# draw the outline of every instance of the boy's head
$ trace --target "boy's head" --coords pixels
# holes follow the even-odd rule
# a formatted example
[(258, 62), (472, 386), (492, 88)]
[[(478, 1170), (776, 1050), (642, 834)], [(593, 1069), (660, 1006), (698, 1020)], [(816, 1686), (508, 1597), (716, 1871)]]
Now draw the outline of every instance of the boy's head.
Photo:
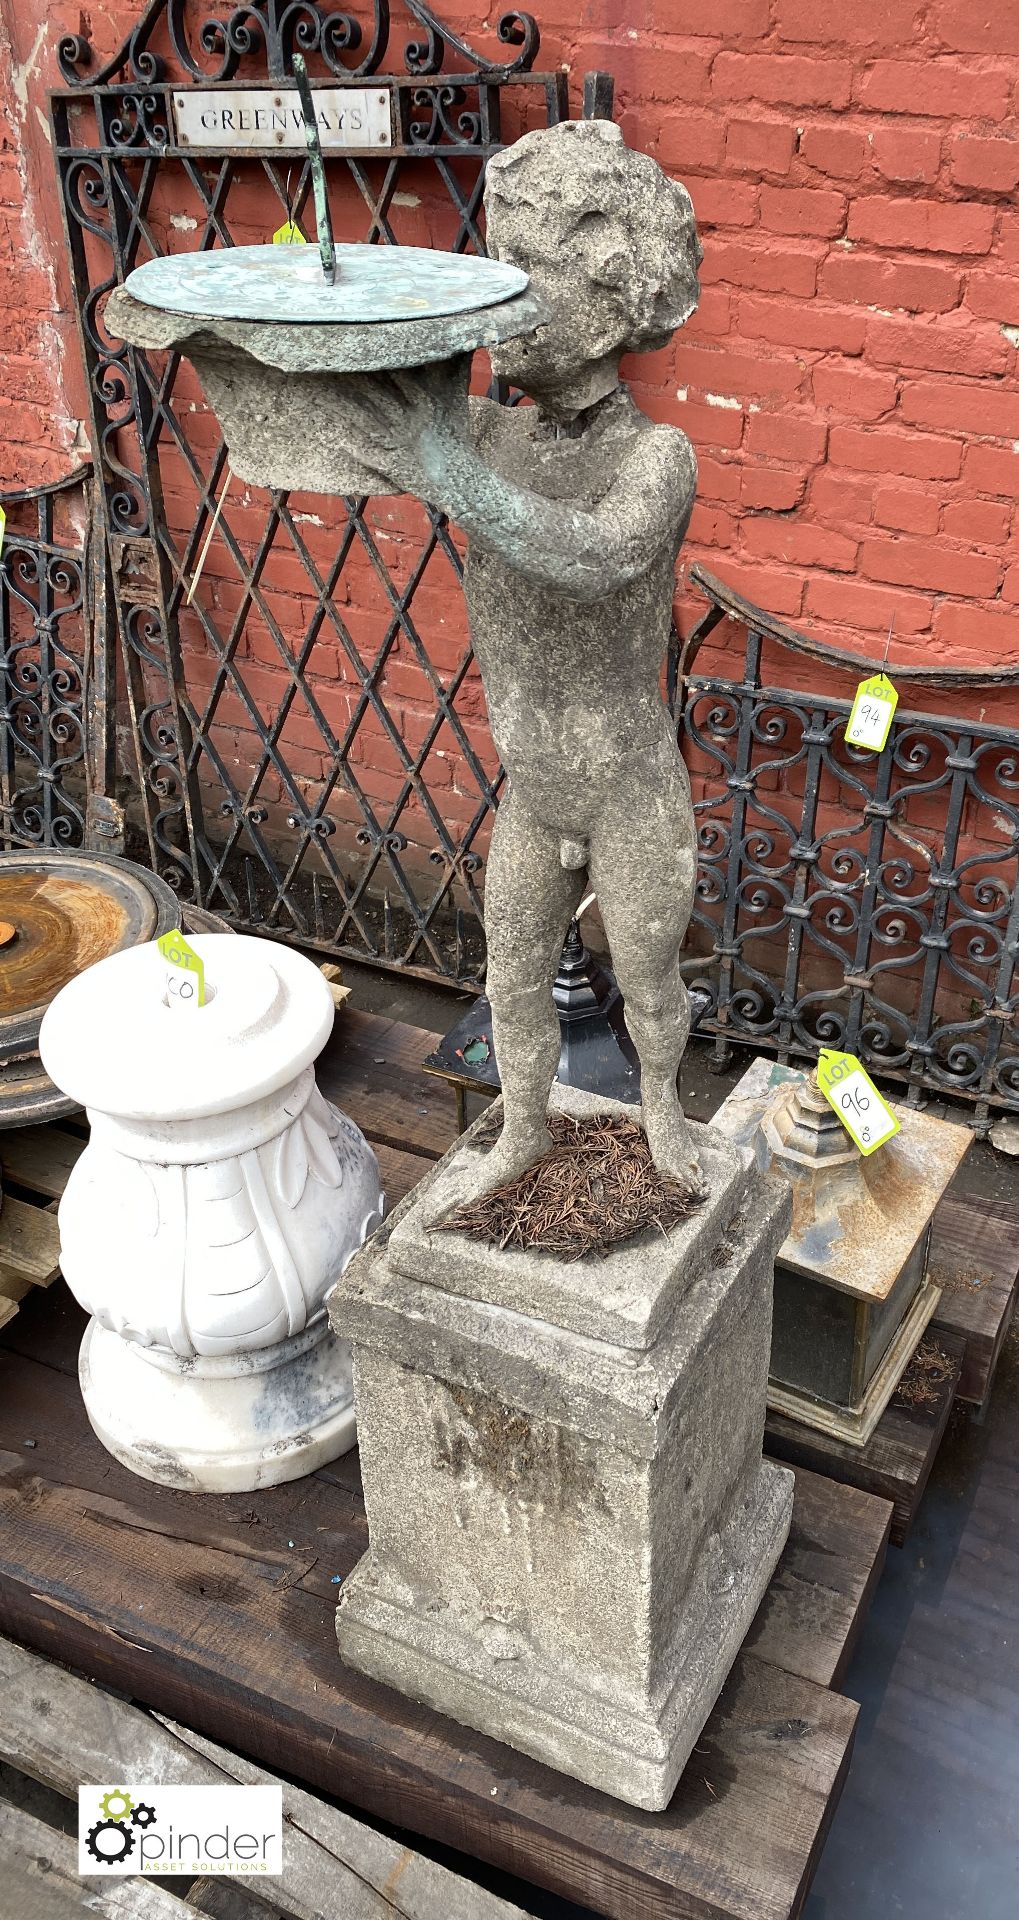
[(588, 367), (613, 355), (661, 348), (695, 309), (699, 298), (697, 271), (702, 255), (689, 194), (649, 157), (626, 147), (619, 128), (609, 121), (567, 122), (527, 134), (488, 163), (486, 182), (487, 245), (492, 256), (519, 266), (552, 308), (555, 317), (528, 337), (503, 344), (491, 354), (496, 373), (534, 394), (551, 393)]

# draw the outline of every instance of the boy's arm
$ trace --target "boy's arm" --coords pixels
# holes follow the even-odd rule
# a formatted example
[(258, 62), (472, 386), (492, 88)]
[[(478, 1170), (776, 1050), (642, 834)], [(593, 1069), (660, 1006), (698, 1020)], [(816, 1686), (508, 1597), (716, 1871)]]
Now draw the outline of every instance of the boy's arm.
[(574, 508), (505, 479), (493, 469), (467, 439), (445, 435), (438, 424), (426, 430), (420, 444), (428, 495), (476, 544), (497, 550), (524, 577), (580, 602), (593, 602), (645, 573), (662, 546), (682, 535), (692, 507), (696, 483), (696, 458), (685, 435), (664, 427), (639, 435), (608, 492), (593, 510)]
[[(451, 368), (437, 366), (364, 384), (361, 396), (365, 430), (360, 450), (371, 447), (371, 463), (403, 489), (444, 510), (474, 543), (497, 551), (523, 576), (568, 598), (591, 603), (643, 574), (666, 542), (679, 540), (691, 512), (696, 484), (696, 459), (687, 437), (673, 428), (658, 427), (637, 435), (615, 481), (596, 508), (584, 510), (556, 501), (505, 478), (489, 464), (471, 432), (465, 381)], [(479, 422), (484, 405), (470, 403)]]

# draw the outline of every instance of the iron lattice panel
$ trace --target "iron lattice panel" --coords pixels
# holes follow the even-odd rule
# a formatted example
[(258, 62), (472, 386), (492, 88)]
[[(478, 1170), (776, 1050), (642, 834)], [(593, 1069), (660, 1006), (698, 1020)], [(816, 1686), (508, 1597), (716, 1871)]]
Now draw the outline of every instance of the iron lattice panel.
[(1019, 895), (1019, 757), (1014, 730), (900, 709), (882, 753), (847, 747), (843, 736), (852, 701), (768, 685), (762, 677), (763, 635), (750, 610), (743, 679), (697, 677), (688, 680), (680, 735), (695, 781), (700, 876), (689, 944), (700, 955), (683, 963), (687, 977), (712, 995), (699, 1031), (714, 1033), (720, 1061), (734, 1042), (788, 1057), (813, 1058), (823, 1046), (854, 1052), (879, 1077), (905, 1083), (910, 1105), (929, 1091), (971, 1102), (980, 1128), (994, 1107), (1019, 1110)]
[[(320, 83), (363, 84), (391, 53), (388, 12), (378, 0), (369, 33), (347, 16), (267, 1), (203, 25), (183, 3), (150, 7), (128, 47), (86, 86), (53, 97), (54, 130), (101, 468), (124, 672), (123, 737), (137, 770), (139, 801), (127, 823), (145, 836), (149, 861), (180, 892), (235, 923), (327, 951), (468, 983), (481, 977), (484, 951), (478, 878), (502, 775), (487, 732), (481, 686), (461, 610), (462, 557), (443, 516), (410, 503), (252, 495), (234, 482), (220, 509), (227, 455), (189, 367), (177, 355), (145, 356), (106, 336), (101, 319), (105, 297), (139, 262), (185, 243), (190, 250), (265, 239), (286, 216), (303, 217), (311, 181), (305, 152), (246, 157), (177, 145), (170, 96), (186, 81), (258, 83), (290, 76), (295, 46), (318, 62)], [(401, 49), (406, 72), (377, 77), (394, 99), (396, 145), (382, 157), (327, 154), (336, 235), (386, 245), (421, 239), (460, 251), (484, 251), (479, 221), (486, 160), (500, 148), (506, 101), (516, 130), (565, 116), (565, 75), (532, 72), (539, 34), (528, 15), (506, 14), (497, 31), (512, 52), (505, 65), (487, 65), (416, 0), (409, 1), (413, 37)], [(61, 52), (67, 78), (84, 79), (82, 43), (70, 39)], [(187, 596), (217, 510), (218, 521), (198, 592)]]
[(80, 848), (86, 837), (85, 649), (88, 632), (85, 543), (54, 529), (62, 495), (76, 491), (82, 476), (78, 473), (59, 485), (3, 498), (8, 521), (0, 561), (0, 846), (5, 851), (29, 847)]

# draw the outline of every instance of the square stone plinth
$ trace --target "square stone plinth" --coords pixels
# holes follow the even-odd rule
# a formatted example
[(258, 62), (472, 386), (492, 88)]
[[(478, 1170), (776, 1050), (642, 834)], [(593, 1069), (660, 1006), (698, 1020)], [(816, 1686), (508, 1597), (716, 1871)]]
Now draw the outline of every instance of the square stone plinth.
[(712, 1194), (694, 1217), (591, 1262), (504, 1252), (421, 1226), (432, 1180), (424, 1182), (349, 1266), (332, 1300), (355, 1356), (355, 1388), (370, 1549), (343, 1587), (336, 1628), (343, 1660), (457, 1719), (623, 1799), (652, 1810), (665, 1807), (757, 1609), (789, 1532), (792, 1475), (761, 1460), (775, 1251), (788, 1230), (790, 1198), (782, 1185), (750, 1173), (747, 1156), (705, 1127), (697, 1139)]

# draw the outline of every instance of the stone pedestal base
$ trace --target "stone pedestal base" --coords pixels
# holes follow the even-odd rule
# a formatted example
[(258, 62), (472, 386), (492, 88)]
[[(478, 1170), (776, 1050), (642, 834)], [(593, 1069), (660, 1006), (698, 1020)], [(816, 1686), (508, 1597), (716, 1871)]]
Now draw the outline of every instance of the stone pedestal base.
[[(697, 1143), (711, 1192), (703, 1207), (671, 1231), (569, 1266), (552, 1256), (500, 1250), (423, 1226), (433, 1174), (353, 1260), (330, 1303), (352, 1344), (370, 1551), (343, 1586), (336, 1630), (343, 1659), (441, 1711), (622, 1799), (652, 1810), (666, 1806), (764, 1593), (788, 1532), (793, 1477), (762, 1460), (774, 1253), (789, 1227), (788, 1189), (752, 1173), (748, 1156), (705, 1127)], [(562, 1088), (556, 1098), (572, 1113), (603, 1109), (607, 1104)]]
[(90, 1422), (105, 1447), (130, 1470), (150, 1480), (191, 1492), (252, 1491), (302, 1477), (349, 1450), (355, 1443), (355, 1416), (349, 1347), (331, 1332), (323, 1315), (313, 1326), (279, 1345), (221, 1358), (182, 1360), (162, 1349), (138, 1347), (92, 1320), (85, 1333), (79, 1360), (80, 1385)]
[(492, 1652), (491, 1622), (480, 1615), (461, 1620), (448, 1609), (422, 1609), (366, 1555), (345, 1584), (337, 1628), (342, 1657), (349, 1664), (450, 1716), (627, 1802), (655, 1811), (667, 1806), (764, 1595), (788, 1535), (791, 1511), (790, 1474), (763, 1461), (751, 1504), (732, 1517), (710, 1555), (703, 1556), (674, 1628), (672, 1688), (644, 1709), (615, 1705), (599, 1692), (595, 1673), (587, 1689), (551, 1669), (528, 1648), (507, 1657)]

